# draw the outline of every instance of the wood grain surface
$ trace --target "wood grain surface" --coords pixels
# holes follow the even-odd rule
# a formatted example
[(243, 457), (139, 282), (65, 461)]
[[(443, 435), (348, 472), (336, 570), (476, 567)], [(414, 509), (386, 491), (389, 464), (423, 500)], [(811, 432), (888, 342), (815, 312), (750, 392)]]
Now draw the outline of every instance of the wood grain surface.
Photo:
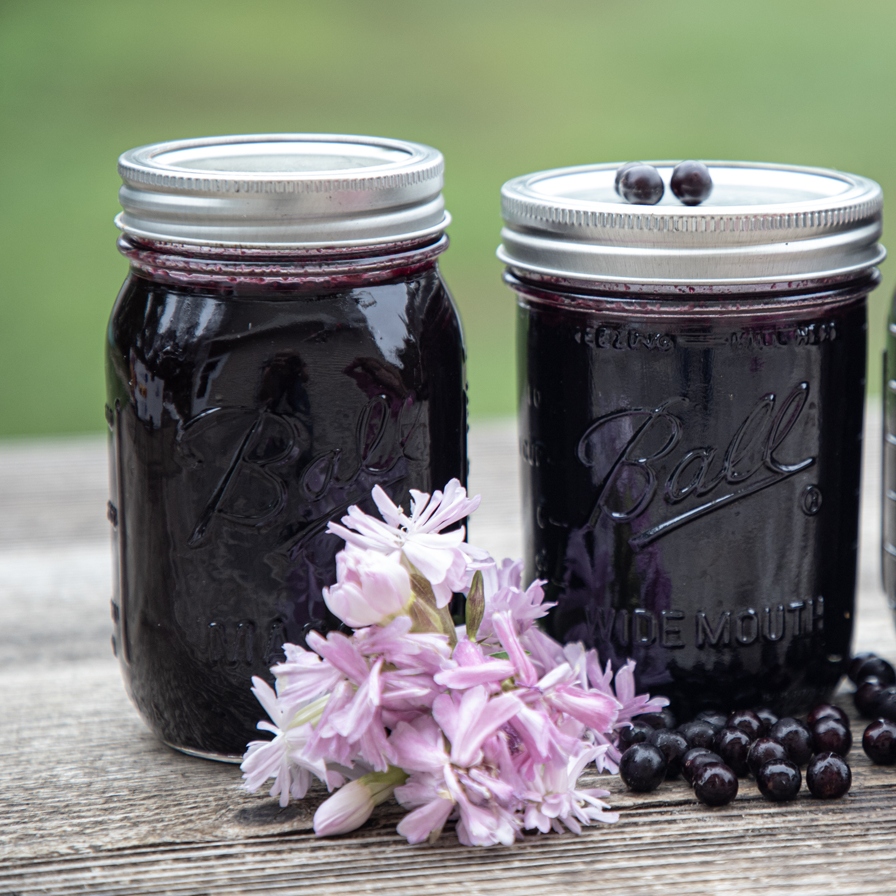
[[(269, 797), (242, 792), (238, 768), (182, 756), (160, 745), (146, 729), (126, 697), (109, 644), (110, 553), (105, 513), (106, 469), (104, 441), (88, 438), (4, 444), (0, 451), (0, 894), (283, 894), (292, 893), (509, 894), (542, 893), (733, 894), (892, 894), (896, 841), (896, 770), (872, 767), (858, 747), (850, 755), (855, 784), (847, 798), (827, 805), (803, 792), (794, 804), (774, 805), (763, 800), (747, 780), (734, 804), (715, 810), (703, 809), (683, 783), (669, 783), (647, 796), (630, 795), (616, 777), (600, 778), (622, 816), (618, 824), (589, 829), (583, 836), (531, 836), (510, 848), (474, 850), (459, 846), (450, 831), (433, 847), (410, 847), (394, 831), (401, 811), (380, 807), (373, 820), (353, 835), (318, 841), (310, 831), (311, 815), (324, 794), (317, 788), (306, 802), (282, 809)], [(521, 552), (514, 424), (502, 422), (476, 425), (471, 434), (471, 489), (483, 494), (483, 506), (473, 521), (471, 539), (501, 557)], [(896, 630), (880, 589), (877, 557), (880, 420), (873, 407), (868, 426), (857, 647), (896, 659)]]

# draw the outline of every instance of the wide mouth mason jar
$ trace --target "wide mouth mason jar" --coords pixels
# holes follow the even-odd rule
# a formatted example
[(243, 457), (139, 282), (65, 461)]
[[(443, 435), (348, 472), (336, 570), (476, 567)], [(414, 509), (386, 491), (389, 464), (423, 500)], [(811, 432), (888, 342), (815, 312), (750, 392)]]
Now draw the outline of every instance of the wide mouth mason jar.
[(441, 153), (409, 141), (338, 135), (277, 134), (205, 138), (150, 145), (126, 152), (118, 162), (122, 179), (119, 247), (131, 269), (112, 311), (107, 340), (107, 418), (110, 434), (111, 499), (109, 505), (117, 558), (113, 603), (114, 640), (129, 694), (154, 733), (174, 748), (212, 758), (240, 758), (262, 712), (250, 690), (252, 675), (268, 677), (285, 641), (301, 644), (308, 629), (325, 631), (339, 622), (326, 611), (321, 588), (335, 581), (335, 554), (343, 544), (325, 528), (355, 503), (371, 511), (370, 488), (379, 483), (397, 502), (406, 502), (409, 488), (430, 492), (467, 473), (464, 349), (457, 312), (436, 263), (447, 245)]
[(837, 171), (743, 162), (708, 162), (713, 193), (700, 205), (684, 206), (669, 190), (674, 163), (658, 162), (666, 193), (656, 206), (629, 204), (614, 192), (617, 163), (545, 171), (511, 180), (502, 189), (504, 227), (499, 255), (518, 300), (519, 418), (528, 573), (547, 580), (548, 599), (557, 602), (546, 623), (553, 636), (597, 647), (603, 661), (637, 660), (638, 687), (668, 696), (682, 716), (707, 708), (769, 705), (779, 712), (798, 712), (831, 693), (849, 655), (854, 613), (866, 351), (866, 298), (879, 279), (882, 194), (874, 181)]

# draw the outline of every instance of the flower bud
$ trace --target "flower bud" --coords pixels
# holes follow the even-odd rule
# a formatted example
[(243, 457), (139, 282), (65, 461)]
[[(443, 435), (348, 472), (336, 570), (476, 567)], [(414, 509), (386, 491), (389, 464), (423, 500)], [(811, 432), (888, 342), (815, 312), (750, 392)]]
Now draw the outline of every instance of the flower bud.
[(329, 609), (352, 629), (386, 622), (395, 617), (407, 613), (411, 599), (411, 584), (409, 574), (399, 561), (397, 555), (390, 555), (371, 550), (360, 549), (349, 545), (337, 555), (337, 583), (323, 590), (324, 599)]
[(402, 769), (390, 768), (387, 772), (370, 773), (344, 785), (318, 807), (313, 819), (314, 830), (317, 836), (331, 836), (351, 832), (367, 821), (376, 805), (391, 797), (395, 787), (401, 784), (407, 779), (407, 775)]
[(361, 826), (370, 816), (374, 808), (374, 804), (370, 791), (359, 778), (344, 785), (318, 807), (313, 819), (314, 832), (319, 836), (331, 836), (350, 832)]

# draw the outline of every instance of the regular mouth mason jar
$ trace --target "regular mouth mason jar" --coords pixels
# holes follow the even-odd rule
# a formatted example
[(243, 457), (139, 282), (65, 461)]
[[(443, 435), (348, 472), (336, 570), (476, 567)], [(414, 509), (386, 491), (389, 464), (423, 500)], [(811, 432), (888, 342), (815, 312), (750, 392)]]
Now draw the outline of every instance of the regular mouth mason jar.
[(324, 631), (338, 623), (325, 608), (320, 589), (336, 580), (334, 557), (342, 542), (324, 529), (353, 503), (368, 508), (374, 483), (404, 503), (410, 487), (430, 492), (454, 477), (466, 479), (466, 407), (463, 344), (458, 316), (436, 263), (446, 246), (442, 156), (432, 148), (397, 140), (331, 135), (264, 135), (199, 139), (146, 146), (124, 153), (118, 164), (122, 179), (119, 247), (131, 267), (108, 327), (106, 414), (110, 432), (111, 499), (108, 507), (117, 549), (113, 640), (129, 694), (149, 726), (166, 743), (185, 752), (216, 758), (239, 758), (263, 713), (249, 689), (252, 675), (268, 676), (268, 667), (281, 658), (283, 641), (302, 643), (309, 628)]
[(735, 162), (708, 163), (714, 186), (707, 202), (685, 207), (668, 190), (674, 163), (656, 163), (667, 190), (658, 206), (628, 204), (614, 192), (615, 164), (552, 170), (510, 180), (502, 189), (504, 227), (499, 257), (507, 264), (506, 280), (518, 296), (519, 416), (528, 573), (547, 580), (548, 599), (558, 602), (546, 622), (553, 636), (596, 646), (603, 660), (636, 659), (639, 688), (667, 695), (682, 716), (713, 708), (768, 704), (780, 712), (798, 712), (831, 693), (849, 655), (854, 609), (866, 351), (866, 297), (879, 278), (882, 195), (876, 182), (836, 171)]

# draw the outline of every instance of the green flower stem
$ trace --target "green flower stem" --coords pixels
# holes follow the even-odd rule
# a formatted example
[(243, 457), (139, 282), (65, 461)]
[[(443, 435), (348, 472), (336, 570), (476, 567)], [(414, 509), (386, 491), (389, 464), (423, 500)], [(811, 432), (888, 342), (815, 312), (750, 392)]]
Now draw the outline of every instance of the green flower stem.
[(423, 632), (434, 632), (444, 634), (448, 637), (449, 643), (452, 647), (457, 643), (456, 629), (448, 607), (438, 608), (430, 582), (421, 574), (419, 570), (403, 556), (402, 561), (410, 575), (412, 592), (412, 602), (409, 614), (413, 621), (412, 631)]
[(378, 805), (391, 797), (396, 787), (405, 783), (410, 775), (399, 768), (391, 766), (384, 772), (373, 772), (358, 778), (359, 783), (363, 783), (369, 792), (374, 805)]

